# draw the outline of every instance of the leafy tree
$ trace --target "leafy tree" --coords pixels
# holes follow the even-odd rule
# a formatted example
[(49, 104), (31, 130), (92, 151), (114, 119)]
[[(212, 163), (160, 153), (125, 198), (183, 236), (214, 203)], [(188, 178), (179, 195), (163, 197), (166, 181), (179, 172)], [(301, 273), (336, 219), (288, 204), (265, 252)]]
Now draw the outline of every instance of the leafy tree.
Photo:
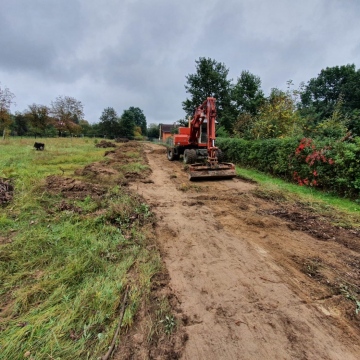
[(196, 73), (186, 76), (187, 82), (185, 86), (186, 92), (190, 94), (190, 98), (187, 98), (182, 104), (184, 110), (187, 116), (192, 116), (196, 108), (208, 97), (214, 97), (218, 100), (216, 104), (217, 108), (218, 120), (227, 130), (231, 130), (232, 124), (235, 119), (234, 109), (231, 105), (231, 80), (227, 79), (229, 70), (225, 65), (209, 58), (201, 57), (196, 61)]
[(12, 119), (10, 113), (10, 109), (11, 105), (15, 102), (13, 100), (15, 96), (7, 87), (3, 88), (2, 88), (0, 83), (0, 129), (3, 133), (3, 140), (5, 137), (6, 129), (9, 127), (12, 122)]
[(230, 136), (230, 135), (223, 126), (220, 126), (216, 128), (216, 136), (219, 137), (229, 138)]
[(142, 137), (142, 132), (140, 127), (139, 126), (135, 126), (134, 129), (134, 136), (137, 137)]
[(301, 120), (299, 114), (296, 110), (296, 105), (292, 97), (290, 92), (285, 92), (276, 88), (273, 88), (267, 101), (261, 107), (258, 114), (255, 119), (254, 125), (252, 128), (253, 138), (258, 139), (274, 138), (292, 136), (300, 134), (302, 131)]
[(109, 138), (113, 138), (118, 137), (121, 131), (120, 123), (116, 111), (111, 107), (107, 107), (109, 108), (104, 109), (100, 118), (99, 129), (98, 128), (99, 131), (101, 136), (105, 136)]
[(356, 109), (360, 109), (360, 71), (355, 69), (355, 64), (342, 66), (328, 67), (322, 70), (318, 76), (309, 80), (301, 97), (301, 113), (305, 116), (310, 117), (315, 125), (323, 120), (332, 116), (338, 99), (342, 96), (343, 105), (342, 108), (344, 112), (351, 112)]
[(88, 135), (91, 131), (91, 126), (87, 120), (80, 120), (79, 122), (79, 126), (80, 124), (82, 134), (86, 136), (90, 136)]
[(188, 127), (189, 125), (189, 119), (179, 119), (176, 123), (180, 125), (178, 126), (184, 127)]
[(159, 138), (159, 125), (157, 124), (150, 124), (149, 128), (147, 130), (147, 136), (150, 138)]
[(335, 106), (333, 114), (327, 119), (318, 124), (316, 128), (313, 130), (313, 134), (320, 138), (326, 138), (339, 139), (344, 137), (348, 131), (347, 126), (350, 120), (343, 114), (342, 110), (343, 102), (341, 95), (338, 101)]
[(255, 120), (255, 116), (254, 116), (247, 112), (241, 112), (238, 117), (235, 123), (234, 122), (233, 132), (238, 136), (247, 140), (252, 140), (253, 136), (252, 130), (254, 125)]
[(100, 124), (98, 123), (94, 123), (96, 124), (90, 124), (90, 128), (88, 133), (86, 135), (90, 137), (102, 137), (103, 135), (103, 134), (100, 128)]
[(18, 136), (22, 136), (26, 135), (29, 130), (29, 126), (28, 121), (26, 117), (23, 113), (19, 112), (15, 112), (15, 115), (13, 115), (13, 120), (11, 126), (10, 126), (12, 134)]
[(30, 126), (31, 131), (35, 134), (35, 139), (37, 135), (43, 135), (47, 126), (49, 125), (51, 120), (49, 116), (49, 112), (50, 110), (47, 106), (35, 104), (36, 103), (33, 104), (28, 106), (29, 110), (24, 112), (26, 113), (24, 114), (27, 119)]
[(258, 114), (261, 107), (265, 102), (265, 97), (263, 92), (261, 89), (261, 81), (259, 77), (245, 70), (241, 74), (236, 83), (232, 91), (232, 100), (236, 106), (237, 118), (233, 126), (233, 132), (239, 136), (246, 139), (252, 139), (252, 130), (256, 115)]
[(55, 123), (55, 128), (57, 129), (58, 133), (58, 135), (63, 136), (67, 136), (68, 134), (73, 135), (77, 135), (81, 134), (82, 129), (80, 125), (79, 125), (74, 122), (70, 122), (70, 121), (66, 123), (66, 127), (64, 129), (59, 132), (59, 127), (57, 127), (57, 123)]
[(81, 102), (72, 97), (66, 96), (58, 96), (54, 102), (51, 102), (51, 108), (50, 112), (55, 120), (55, 124), (60, 136), (64, 131), (68, 131), (71, 134), (80, 132), (81, 128), (78, 124), (80, 120), (83, 120), (84, 114), (83, 110), (83, 106)]
[(56, 137), (58, 135), (58, 131), (55, 127), (53, 121), (50, 121), (46, 127), (45, 129), (44, 136), (49, 137)]
[(122, 137), (133, 138), (135, 129), (135, 116), (134, 112), (129, 109), (130, 110), (124, 110), (124, 111), (120, 119), (120, 133)]
[(141, 130), (139, 135), (146, 135), (147, 127), (146, 117), (141, 109), (137, 107), (131, 107), (127, 110), (133, 113), (134, 117), (135, 124), (138, 128), (139, 126)]
[(356, 136), (360, 136), (360, 109), (354, 109), (348, 116), (349, 120), (348, 127), (348, 129), (352, 131), (352, 133)]
[(258, 112), (260, 107), (266, 99), (263, 92), (261, 89), (261, 81), (259, 77), (245, 70), (241, 74), (236, 83), (232, 91), (232, 101), (235, 103), (236, 109), (239, 114), (245, 113), (255, 116)]

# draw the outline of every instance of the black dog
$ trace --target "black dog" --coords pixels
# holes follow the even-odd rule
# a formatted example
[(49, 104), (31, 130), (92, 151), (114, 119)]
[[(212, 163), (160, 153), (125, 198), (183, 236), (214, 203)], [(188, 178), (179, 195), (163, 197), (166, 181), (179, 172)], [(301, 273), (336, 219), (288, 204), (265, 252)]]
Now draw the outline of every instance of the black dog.
[(35, 142), (34, 147), (36, 150), (42, 150), (40, 151), (44, 150), (45, 146), (45, 145), (46, 144), (42, 143)]

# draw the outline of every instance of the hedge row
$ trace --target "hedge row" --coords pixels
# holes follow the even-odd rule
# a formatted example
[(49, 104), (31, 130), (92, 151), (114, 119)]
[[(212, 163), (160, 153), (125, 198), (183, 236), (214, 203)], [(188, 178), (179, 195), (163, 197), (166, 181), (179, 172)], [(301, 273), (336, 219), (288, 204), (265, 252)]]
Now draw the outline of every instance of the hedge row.
[(360, 138), (356, 138), (352, 143), (331, 140), (325, 141), (317, 141), (307, 138), (294, 138), (251, 141), (233, 138), (217, 138), (217, 145), (225, 153), (227, 160), (246, 167), (250, 167), (266, 173), (272, 174), (287, 180), (294, 181), (301, 185), (318, 187), (342, 195), (350, 197), (357, 197), (360, 193)]

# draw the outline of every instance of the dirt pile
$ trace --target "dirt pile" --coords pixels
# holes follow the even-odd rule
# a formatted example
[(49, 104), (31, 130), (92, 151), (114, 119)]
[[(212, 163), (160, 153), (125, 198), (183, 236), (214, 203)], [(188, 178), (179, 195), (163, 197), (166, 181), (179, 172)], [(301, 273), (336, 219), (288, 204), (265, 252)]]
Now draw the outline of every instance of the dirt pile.
[(14, 188), (10, 180), (2, 178), (0, 178), (0, 205), (5, 205), (9, 203), (12, 200), (13, 196)]
[(54, 175), (46, 177), (46, 188), (50, 193), (57, 194), (61, 193), (64, 197), (68, 198), (79, 199), (84, 199), (88, 196), (98, 197), (102, 195), (106, 192), (106, 189), (98, 185), (93, 184), (81, 181), (81, 180)]
[(310, 213), (300, 207), (297, 209), (293, 209), (290, 207), (267, 211), (263, 212), (289, 221), (288, 226), (291, 230), (296, 230), (305, 232), (318, 239), (326, 241), (329, 240), (335, 241), (354, 251), (360, 252), (360, 230), (348, 229), (334, 226), (324, 219), (321, 219), (318, 215)]
[(116, 137), (115, 142), (120, 143), (124, 143), (129, 142), (129, 139), (127, 138), (117, 138)]
[(75, 171), (75, 174), (79, 176), (84, 176), (103, 185), (108, 184), (115, 184), (123, 185), (125, 184), (124, 180), (124, 176), (118, 171), (108, 164), (97, 162), (98, 163), (93, 163), (84, 167), (83, 169), (79, 169)]
[(81, 173), (81, 175), (85, 176), (88, 175), (94, 175), (92, 174), (99, 175), (106, 175), (110, 176), (119, 174), (120, 173), (116, 170), (105, 165), (106, 164), (96, 163), (92, 163), (92, 164), (85, 166)]
[[(144, 154), (143, 146), (142, 143), (135, 141), (130, 141), (121, 146), (119, 146), (119, 153), (140, 152), (138, 153), (143, 154)], [(146, 158), (141, 156), (143, 161), (146, 161)]]
[(117, 147), (115, 146), (117, 145), (112, 142), (107, 141), (103, 140), (102, 140), (97, 144), (96, 143), (95, 147), (100, 148), (106, 148)]

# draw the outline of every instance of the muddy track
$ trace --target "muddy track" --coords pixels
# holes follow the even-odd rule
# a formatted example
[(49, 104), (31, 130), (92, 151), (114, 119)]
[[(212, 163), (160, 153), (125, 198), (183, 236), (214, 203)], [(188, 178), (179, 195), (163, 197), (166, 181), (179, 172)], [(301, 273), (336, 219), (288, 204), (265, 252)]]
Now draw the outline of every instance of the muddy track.
[[(181, 163), (168, 161), (163, 150), (158, 145), (146, 145), (146, 152), (152, 172), (149, 182), (138, 182), (130, 186), (145, 198), (158, 218), (156, 233), (171, 280), (170, 285), (180, 305), (181, 311), (180, 317), (188, 335), (188, 340), (181, 356), (185, 359), (360, 359), (360, 342), (359, 321), (354, 302), (345, 297), (343, 292), (350, 291), (350, 284), (356, 287), (360, 284), (359, 278), (360, 260), (356, 247), (348, 248), (337, 239), (324, 241), (304, 232), (287, 218), (277, 216), (275, 205), (253, 195), (256, 185), (236, 179), (212, 182), (190, 183)], [(356, 243), (359, 234), (353, 234), (352, 243)]]

